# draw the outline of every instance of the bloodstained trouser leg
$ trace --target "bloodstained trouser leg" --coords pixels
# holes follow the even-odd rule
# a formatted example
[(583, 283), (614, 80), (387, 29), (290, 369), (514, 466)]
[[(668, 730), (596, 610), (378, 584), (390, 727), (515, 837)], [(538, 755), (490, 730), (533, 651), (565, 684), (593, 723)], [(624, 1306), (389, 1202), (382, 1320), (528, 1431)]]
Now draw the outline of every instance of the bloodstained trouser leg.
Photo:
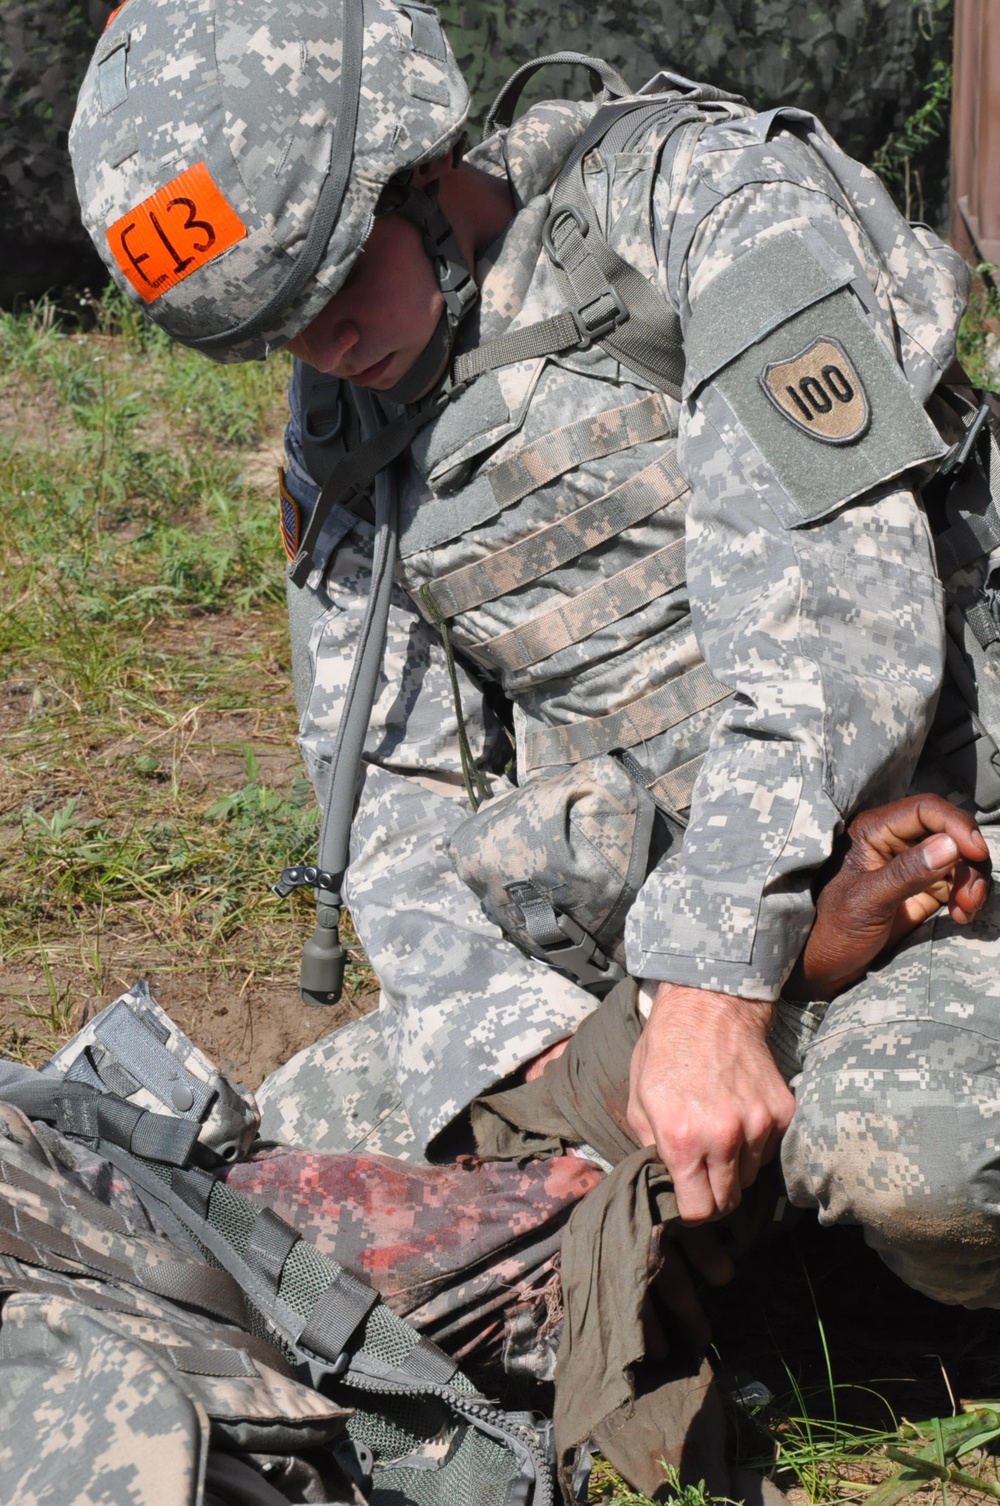
[[(974, 923), (958, 927), (943, 912), (915, 932), (886, 963), (831, 1004), (796, 1085), (797, 1108), (783, 1145), (782, 1162), (791, 1202), (819, 1208), (820, 1223), (860, 1223), (867, 1241), (905, 1282), (939, 1301), (973, 1307), (1000, 1307), (1000, 897), (995, 890)], [(1000, 830), (984, 828), (995, 865), (1000, 857)]]

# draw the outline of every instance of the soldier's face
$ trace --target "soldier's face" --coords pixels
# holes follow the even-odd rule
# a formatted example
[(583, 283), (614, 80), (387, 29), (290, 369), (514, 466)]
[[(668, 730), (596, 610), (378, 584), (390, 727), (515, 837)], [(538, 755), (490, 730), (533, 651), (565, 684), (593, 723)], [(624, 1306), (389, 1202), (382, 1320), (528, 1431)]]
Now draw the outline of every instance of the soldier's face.
[(391, 213), (378, 218), (347, 282), (303, 331), (287, 343), (287, 349), (314, 368), (376, 390), (390, 390), (410, 369), (434, 333), (444, 302), (418, 230), (401, 216)]

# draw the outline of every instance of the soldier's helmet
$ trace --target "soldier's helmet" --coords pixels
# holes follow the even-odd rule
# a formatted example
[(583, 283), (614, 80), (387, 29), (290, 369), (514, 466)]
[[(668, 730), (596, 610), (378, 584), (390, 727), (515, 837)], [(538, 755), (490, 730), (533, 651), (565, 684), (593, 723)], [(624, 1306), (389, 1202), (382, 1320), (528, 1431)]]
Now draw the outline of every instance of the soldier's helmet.
[(469, 94), (432, 8), (413, 0), (128, 0), (111, 16), (82, 86), (69, 142), (84, 221), (119, 288), (173, 337), (222, 362), (259, 358), (303, 329), (344, 282), (371, 229), (379, 200), (389, 181), (443, 154), (462, 137)]

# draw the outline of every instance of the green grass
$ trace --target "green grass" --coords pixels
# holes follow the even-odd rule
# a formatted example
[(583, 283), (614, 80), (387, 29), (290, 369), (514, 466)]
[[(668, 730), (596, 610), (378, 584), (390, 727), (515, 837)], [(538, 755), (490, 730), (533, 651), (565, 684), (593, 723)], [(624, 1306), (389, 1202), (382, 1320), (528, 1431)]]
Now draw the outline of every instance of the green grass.
[(51, 303), (0, 316), (0, 501), (5, 525), (0, 561), (0, 989), (6, 1006), (0, 1049), (36, 1061), (74, 1026), (68, 1006), (18, 997), (18, 969), (41, 969), (57, 1002), (75, 977), (75, 995), (105, 980), (108, 938), (118, 938), (161, 970), (236, 968), (294, 980), (309, 902), (278, 902), (267, 887), (285, 863), (311, 854), (317, 830), (316, 808), (296, 762), (275, 483), (287, 360), (224, 368), (173, 345), (111, 292), (90, 309), (94, 327), (86, 334), (63, 329)]
[[(608, 1506), (656, 1506), (651, 1498), (633, 1490), (602, 1457), (596, 1456), (593, 1462), (588, 1489), (588, 1502), (604, 1502)], [(677, 1502), (679, 1506), (737, 1506), (727, 1497), (712, 1496), (706, 1489), (704, 1479), (694, 1483), (682, 1484), (677, 1466), (661, 1461), (665, 1488), (671, 1500)]]
[(998, 269), (990, 263), (982, 263), (975, 267), (975, 279), (969, 307), (960, 327), (958, 349), (959, 360), (975, 384), (989, 390), (1000, 391), (1000, 288), (997, 281)]

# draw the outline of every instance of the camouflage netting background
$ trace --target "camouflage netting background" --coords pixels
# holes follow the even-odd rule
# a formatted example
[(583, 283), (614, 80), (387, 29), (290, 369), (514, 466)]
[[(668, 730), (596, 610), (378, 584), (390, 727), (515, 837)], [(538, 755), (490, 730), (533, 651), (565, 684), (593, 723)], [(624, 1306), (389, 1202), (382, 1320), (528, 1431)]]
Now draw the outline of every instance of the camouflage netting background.
[(95, 42), (113, 5), (102, 0), (0, 0), (0, 300), (18, 293), (33, 297), (49, 287), (68, 282), (104, 284), (105, 274), (80, 221), (67, 150), (67, 135), (78, 89)]
[[(716, 82), (759, 103), (794, 102), (817, 112), (849, 152), (868, 160), (922, 105), (935, 63), (951, 60), (951, 0), (586, 0), (443, 0), (441, 10), (459, 61), (474, 91), (476, 115), (481, 119), (506, 76), (519, 63), (561, 48), (602, 54), (637, 85), (661, 66)], [(112, 6), (107, 0), (0, 0), (0, 299), (34, 295), (62, 283), (103, 282), (103, 272), (79, 223), (65, 143), (76, 92), (94, 42)], [(942, 136), (921, 161), (926, 216), (938, 220), (943, 212), (947, 142)], [(549, 70), (528, 86), (526, 99), (581, 90), (567, 70)]]

